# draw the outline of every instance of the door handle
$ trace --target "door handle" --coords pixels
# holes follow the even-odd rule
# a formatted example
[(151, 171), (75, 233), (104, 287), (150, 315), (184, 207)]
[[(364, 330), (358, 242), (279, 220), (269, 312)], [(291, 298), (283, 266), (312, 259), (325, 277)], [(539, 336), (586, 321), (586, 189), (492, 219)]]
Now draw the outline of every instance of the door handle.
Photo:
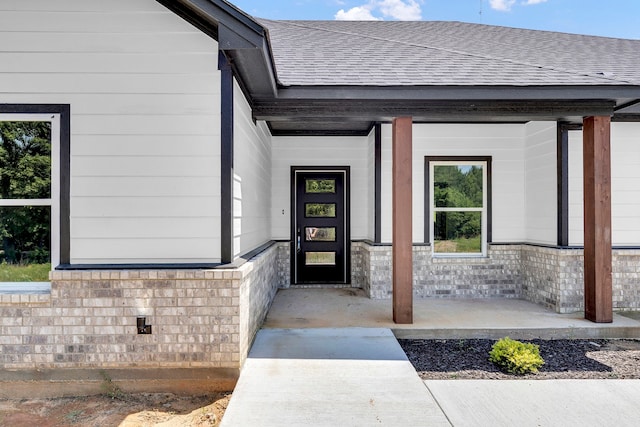
[(297, 230), (297, 239), (296, 252), (299, 253), (301, 252), (301, 230), (299, 227)]

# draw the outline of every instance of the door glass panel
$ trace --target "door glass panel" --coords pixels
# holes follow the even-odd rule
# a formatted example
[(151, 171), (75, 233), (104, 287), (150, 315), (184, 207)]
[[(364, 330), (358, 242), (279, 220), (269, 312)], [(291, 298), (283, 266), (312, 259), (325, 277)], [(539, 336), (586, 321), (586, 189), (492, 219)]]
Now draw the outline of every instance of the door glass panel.
[(336, 203), (305, 203), (305, 217), (310, 218), (318, 218), (325, 217), (336, 218)]
[(305, 227), (305, 241), (313, 241), (336, 242), (336, 227)]
[(452, 212), (435, 212), (434, 237), (434, 252), (439, 253), (482, 253), (482, 248), (481, 237), (482, 231), (481, 222), (482, 212), (476, 211)]
[(305, 265), (336, 265), (336, 252), (305, 252)]
[(336, 183), (335, 179), (305, 179), (305, 193), (335, 193), (336, 189)]

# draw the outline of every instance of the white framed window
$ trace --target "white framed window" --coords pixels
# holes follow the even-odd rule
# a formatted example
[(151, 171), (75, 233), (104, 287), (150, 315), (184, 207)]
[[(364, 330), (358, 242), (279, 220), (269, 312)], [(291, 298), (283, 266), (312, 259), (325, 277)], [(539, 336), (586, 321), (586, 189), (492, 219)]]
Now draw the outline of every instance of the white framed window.
[(469, 256), (486, 256), (490, 232), (490, 169), (491, 159), (487, 157), (431, 157), (426, 159), (427, 175), (428, 217), (430, 222), (428, 226), (429, 234), (428, 238), (432, 245), (432, 253), (434, 257)]
[(60, 263), (60, 148), (61, 116), (57, 113), (0, 113), (0, 282), (48, 282), (48, 272)]

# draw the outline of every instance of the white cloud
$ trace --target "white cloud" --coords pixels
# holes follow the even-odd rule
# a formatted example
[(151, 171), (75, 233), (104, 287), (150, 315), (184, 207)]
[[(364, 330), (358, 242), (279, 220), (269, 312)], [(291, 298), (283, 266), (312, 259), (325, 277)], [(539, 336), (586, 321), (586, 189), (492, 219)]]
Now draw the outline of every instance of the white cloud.
[(363, 6), (359, 7), (354, 7), (345, 12), (344, 8), (340, 10), (334, 16), (335, 20), (352, 21), (365, 21), (380, 20), (380, 18), (376, 18), (371, 14), (371, 10), (366, 7), (368, 6)]
[(375, 2), (385, 17), (389, 17), (403, 21), (416, 21), (422, 19), (420, 5), (414, 0), (383, 0)]
[[(490, 6), (493, 9), (500, 11), (510, 11), (512, 7), (516, 0), (489, 0)], [(538, 0), (534, 0), (532, 1), (536, 1)]]
[(385, 18), (408, 21), (409, 20), (422, 20), (420, 2), (423, 0), (369, 0), (369, 2), (360, 6), (354, 7), (346, 11), (343, 9), (339, 10), (334, 16), (336, 20), (380, 20), (384, 18), (374, 16), (373, 12), (376, 11)]
[(529, 5), (533, 5), (543, 3), (547, 1), (548, 0), (527, 0), (522, 4)]

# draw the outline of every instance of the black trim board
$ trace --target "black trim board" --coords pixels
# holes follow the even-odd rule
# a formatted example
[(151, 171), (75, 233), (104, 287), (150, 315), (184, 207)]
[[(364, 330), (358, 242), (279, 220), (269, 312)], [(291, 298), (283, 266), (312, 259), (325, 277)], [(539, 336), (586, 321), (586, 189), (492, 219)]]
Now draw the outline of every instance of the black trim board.
[(155, 0), (161, 4), (181, 18), (188, 22), (202, 32), (215, 40), (219, 39), (217, 22), (213, 22), (205, 16), (197, 13), (191, 8), (179, 1), (171, 0)]
[(220, 250), (222, 263), (229, 263), (233, 262), (234, 253), (233, 246), (233, 172), (234, 164), (233, 160), (234, 156), (234, 80), (233, 71), (224, 53), (219, 53), (218, 67), (221, 72), (221, 159), (220, 167), (221, 177), (221, 243)]
[(640, 114), (616, 114), (616, 115), (612, 117), (612, 122), (640, 122)]
[(416, 86), (407, 85), (385, 86), (313, 85), (315, 86), (289, 86), (280, 88), (278, 95), (280, 101), (297, 99), (304, 100), (377, 100), (407, 102), (438, 102), (442, 101), (475, 102), (478, 107), (486, 108), (492, 103), (503, 105), (509, 103), (514, 106), (528, 106), (532, 107), (543, 105), (558, 111), (570, 106), (585, 108), (608, 108), (612, 112), (615, 107), (635, 104), (640, 97), (640, 85), (584, 85), (574, 86), (560, 85), (526, 86), (487, 85), (454, 86), (450, 85), (436, 86), (432, 85)]
[(227, 1), (221, 0), (155, 0), (205, 33), (217, 39), (220, 26), (224, 26), (231, 30), (235, 33), (234, 38), (237, 44), (232, 44), (227, 40), (228, 45), (221, 46), (226, 49), (235, 49), (243, 47), (254, 48), (259, 46), (265, 34), (264, 28), (250, 16)]
[(487, 230), (486, 239), (487, 245), (492, 244), (492, 156), (425, 156), (424, 167), (424, 244), (431, 244), (430, 234), (431, 228), (430, 197), (430, 175), (429, 162), (434, 161), (479, 161), (486, 162), (487, 184)]
[(70, 259), (70, 155), (71, 133), (70, 128), (71, 112), (71, 108), (69, 104), (0, 104), (0, 113), (13, 114), (60, 114), (60, 157), (59, 161), (60, 169), (60, 196), (59, 203), (60, 221), (59, 250), (60, 264), (64, 264), (69, 263)]
[(568, 246), (569, 238), (569, 194), (568, 147), (569, 131), (582, 129), (582, 125), (563, 123), (557, 123), (557, 242), (558, 246)]
[(381, 242), (382, 228), (382, 198), (381, 194), (382, 178), (382, 125), (378, 122), (374, 128), (375, 135), (374, 148), (374, 186), (375, 184), (374, 193), (374, 241), (377, 243)]
[(155, 0), (209, 36), (218, 41), (219, 49), (225, 53), (239, 71), (238, 77), (253, 96), (275, 97), (277, 93), (277, 77), (266, 31), (261, 25), (250, 16), (230, 3), (223, 0)]
[(172, 270), (195, 269), (209, 269), (218, 268), (224, 264), (217, 263), (134, 263), (124, 263), (120, 264), (116, 263), (110, 264), (70, 264), (62, 264), (56, 267), (55, 270), (64, 271), (102, 270)]
[(232, 269), (240, 267), (252, 258), (268, 249), (280, 241), (271, 240), (244, 254), (239, 257), (231, 263), (165, 263), (161, 264), (155, 263), (141, 263), (119, 264), (62, 264), (55, 269), (63, 271), (88, 270), (177, 270), (194, 269), (198, 270), (207, 269)]
[(338, 129), (334, 130), (328, 129), (279, 129), (273, 127), (271, 122), (267, 122), (272, 136), (367, 136), (370, 134), (369, 125), (367, 129), (363, 128), (362, 130), (358, 129), (342, 130)]

